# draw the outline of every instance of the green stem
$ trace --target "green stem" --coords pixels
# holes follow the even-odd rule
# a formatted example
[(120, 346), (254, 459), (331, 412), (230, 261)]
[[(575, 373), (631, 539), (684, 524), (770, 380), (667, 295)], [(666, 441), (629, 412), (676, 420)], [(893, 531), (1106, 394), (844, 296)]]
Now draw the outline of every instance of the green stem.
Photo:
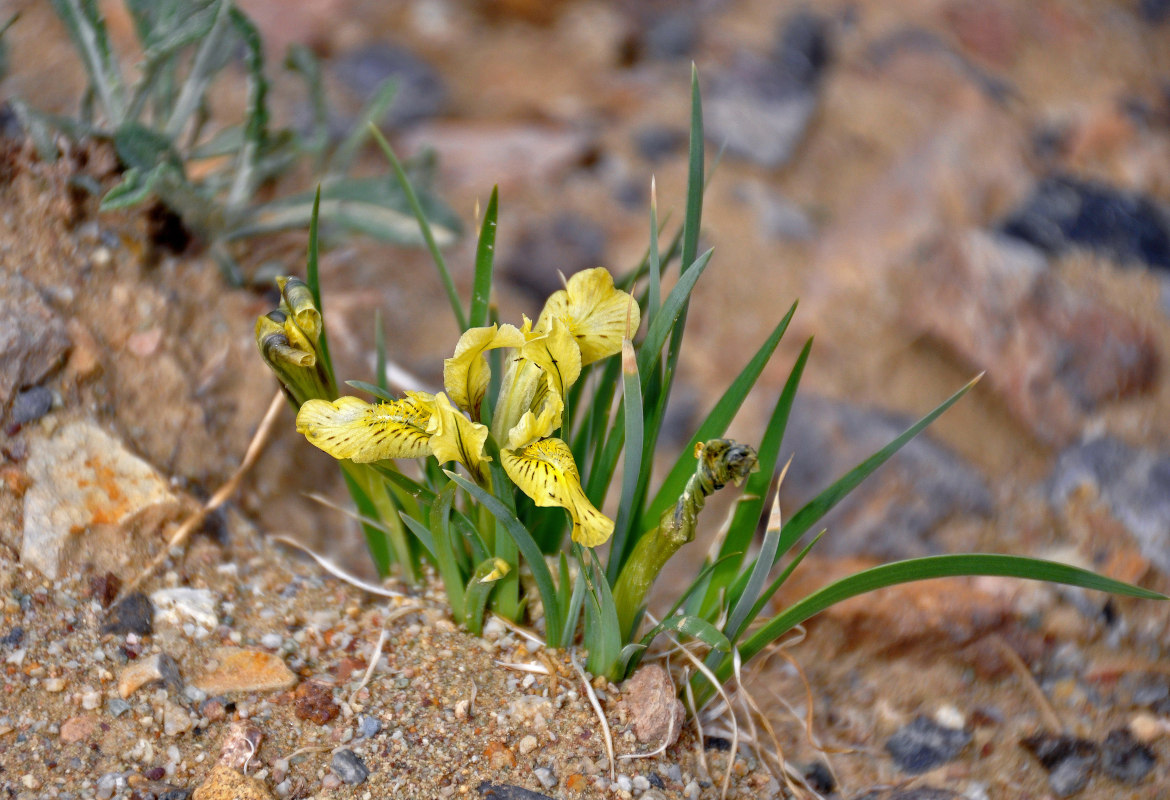
[(623, 641), (630, 641), (638, 614), (645, 603), (650, 587), (669, 559), (684, 545), (694, 539), (698, 517), (708, 496), (729, 482), (739, 483), (747, 474), (756, 468), (756, 453), (751, 447), (723, 439), (711, 439), (698, 451), (699, 463), (675, 505), (662, 513), (657, 527), (643, 535), (638, 541), (615, 586), (614, 597)]

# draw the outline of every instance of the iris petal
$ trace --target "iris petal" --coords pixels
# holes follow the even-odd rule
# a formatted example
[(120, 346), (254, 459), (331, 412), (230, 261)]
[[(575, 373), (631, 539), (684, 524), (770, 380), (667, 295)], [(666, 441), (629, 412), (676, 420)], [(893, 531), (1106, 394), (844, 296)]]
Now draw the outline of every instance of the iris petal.
[(536, 330), (548, 330), (554, 317), (563, 320), (579, 345), (583, 365), (620, 352), (623, 337), (632, 338), (640, 323), (640, 312), (637, 304), (629, 294), (615, 288), (612, 276), (605, 268), (596, 268), (578, 272), (568, 279), (565, 289), (555, 292), (548, 298), (536, 325)]
[(447, 394), (455, 404), (477, 419), (482, 400), (490, 381), (490, 369), (484, 354), (488, 350), (505, 347), (519, 348), (525, 343), (524, 335), (514, 326), (506, 324), (498, 327), (494, 325), (488, 327), (472, 328), (464, 332), (457, 345), (453, 356), (444, 361), (444, 383)]
[(303, 404), (297, 416), (296, 429), (314, 445), (338, 459), (351, 459), (359, 464), (387, 459), (418, 457), (431, 454), (430, 434), (426, 431), (431, 415), (424, 405), (430, 396), (420, 393), (409, 393), (406, 398), (388, 403), (369, 404), (355, 397), (343, 396), (332, 402), (313, 398)]
[(570, 448), (561, 439), (549, 438), (535, 442), (517, 450), (505, 450), (501, 452), (501, 463), (512, 481), (539, 506), (546, 507), (554, 506), (566, 508), (573, 522), (571, 538), (586, 547), (596, 547), (609, 539), (613, 532), (614, 523), (595, 508), (585, 494)]

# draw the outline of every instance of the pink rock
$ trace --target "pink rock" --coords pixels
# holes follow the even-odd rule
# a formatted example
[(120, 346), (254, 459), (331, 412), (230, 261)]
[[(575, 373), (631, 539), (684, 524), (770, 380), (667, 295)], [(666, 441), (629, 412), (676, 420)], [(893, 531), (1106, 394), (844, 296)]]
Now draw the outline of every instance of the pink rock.
[(219, 759), (217, 763), (235, 770), (244, 772), (249, 762), (254, 760), (263, 736), (263, 732), (256, 724), (249, 720), (237, 720), (230, 724), (222, 745)]
[(622, 688), (622, 699), (630, 714), (635, 735), (640, 742), (661, 746), (665, 742), (668, 746), (677, 740), (682, 730), (685, 719), (685, 708), (676, 695), (676, 690), (665, 669), (655, 664), (641, 666), (634, 675), (626, 681)]
[(61, 724), (59, 736), (62, 743), (70, 744), (82, 741), (89, 738), (96, 729), (97, 724), (95, 717), (88, 715), (70, 717)]

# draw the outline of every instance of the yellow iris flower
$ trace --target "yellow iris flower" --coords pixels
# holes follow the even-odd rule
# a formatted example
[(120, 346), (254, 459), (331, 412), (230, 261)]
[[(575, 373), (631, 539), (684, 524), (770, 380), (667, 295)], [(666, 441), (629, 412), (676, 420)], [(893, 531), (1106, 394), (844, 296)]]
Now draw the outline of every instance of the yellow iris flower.
[[(614, 524), (589, 502), (568, 444), (552, 435), (561, 426), (565, 394), (579, 377), (583, 366), (620, 352), (623, 337), (632, 337), (640, 322), (639, 308), (630, 295), (615, 288), (611, 274), (600, 267), (575, 274), (549, 298), (535, 326), (526, 318), (521, 328), (506, 325), (467, 329), (444, 366), (445, 395), (410, 392), (401, 400), (371, 404), (349, 396), (334, 401), (310, 400), (303, 405), (297, 417), (297, 428), (311, 443), (338, 458), (363, 462), (433, 455), (441, 462), (458, 461), (482, 484), (487, 482), (485, 444), (490, 433), (500, 446), (500, 462), (509, 479), (539, 506), (565, 507), (573, 521), (572, 539), (590, 548), (602, 544), (612, 535)], [(477, 422), (491, 377), (486, 352), (502, 348), (511, 350), (489, 427)]]

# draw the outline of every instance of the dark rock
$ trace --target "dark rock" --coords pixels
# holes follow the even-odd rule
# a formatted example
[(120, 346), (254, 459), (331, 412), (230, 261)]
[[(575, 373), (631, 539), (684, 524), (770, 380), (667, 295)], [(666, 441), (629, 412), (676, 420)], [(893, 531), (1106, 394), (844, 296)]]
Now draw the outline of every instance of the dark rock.
[(945, 727), (924, 716), (919, 716), (914, 721), (895, 732), (884, 746), (901, 770), (914, 774), (924, 773), (954, 759), (971, 740), (971, 734), (961, 729)]
[(298, 685), (294, 693), (294, 713), (298, 718), (315, 722), (319, 725), (323, 725), (335, 718), (340, 712), (340, 707), (334, 702), (332, 690), (329, 686), (319, 681), (309, 680)]
[(653, 19), (641, 35), (642, 49), (645, 56), (651, 59), (662, 60), (682, 58), (692, 54), (699, 40), (699, 20), (691, 10), (673, 10), (662, 14)]
[[(925, 433), (911, 441), (825, 517), (823, 523), (833, 532), (818, 545), (821, 555), (865, 555), (885, 559), (916, 557), (940, 551), (930, 537), (946, 519), (970, 515), (987, 516), (993, 511), (994, 502), (980, 474), (958, 456)], [(913, 424), (913, 418), (816, 396), (798, 395), (786, 431), (780, 462), (794, 457), (781, 490), (781, 502), (788, 508), (799, 507), (864, 459), (886, 445)]]
[(1137, 784), (1144, 780), (1156, 764), (1156, 756), (1150, 748), (1134, 739), (1131, 733), (1126, 729), (1118, 729), (1109, 733), (1104, 741), (1101, 753), (1101, 767), (1106, 774), (1118, 781), (1130, 784)]
[(116, 598), (122, 587), (122, 581), (117, 575), (107, 571), (104, 575), (91, 577), (89, 583), (89, 593), (90, 597), (97, 600), (103, 608), (107, 608)]
[(1049, 786), (1057, 796), (1066, 797), (1080, 791), (1088, 782), (1099, 759), (1098, 745), (1092, 741), (1069, 736), (1042, 733), (1027, 738), (1021, 741), (1022, 746), (1035, 756), (1049, 773)]
[(904, 305), (909, 322), (953, 351), (965, 363), (988, 372), (987, 380), (1006, 405), (1042, 441), (1062, 445), (1081, 433), (1086, 415), (1110, 402), (1149, 390), (1157, 375), (1159, 355), (1153, 336), (1129, 316), (1100, 302), (1096, 297), (1076, 292), (1049, 268), (1042, 251), (1015, 238), (971, 229), (921, 249)]
[(1150, 24), (1159, 25), (1170, 19), (1170, 0), (1139, 0), (1138, 9), (1143, 20)]
[(803, 768), (801, 771), (810, 788), (821, 794), (830, 794), (836, 789), (836, 782), (827, 765), (822, 761), (814, 761)]
[(857, 796), (854, 800), (963, 800), (964, 796), (950, 790), (931, 787), (920, 787), (911, 789), (879, 789), (871, 790), (862, 795)]
[(705, 736), (703, 741), (704, 749), (722, 752), (730, 752), (732, 744), (731, 741), (723, 737), (715, 736)]
[(554, 800), (546, 795), (520, 787), (512, 785), (500, 784), (484, 781), (476, 787), (482, 797), (494, 800)]
[(1088, 248), (1121, 263), (1137, 262), (1170, 270), (1170, 212), (1150, 198), (1102, 184), (1058, 175), (1043, 179), (1023, 205), (1001, 223), (1001, 230), (1006, 234), (1029, 243), (1050, 254), (1058, 254), (1075, 247)]
[(102, 625), (101, 632), (123, 636), (132, 633), (140, 636), (151, 635), (153, 631), (154, 608), (149, 598), (141, 592), (136, 592), (126, 597), (110, 609), (107, 615), (106, 622)]
[(817, 91), (821, 77), (831, 58), (827, 22), (810, 12), (801, 11), (784, 23), (772, 55), (766, 58), (742, 51), (727, 69), (711, 78), (704, 105), (705, 135), (714, 143), (765, 167), (777, 167), (787, 162), (799, 144), (817, 105)]
[(62, 362), (70, 344), (64, 323), (42, 300), (34, 285), (20, 275), (6, 270), (0, 270), (0, 411), (7, 406), (17, 388), (38, 384)]
[(658, 163), (680, 152), (685, 148), (688, 141), (688, 135), (684, 130), (664, 125), (649, 125), (636, 130), (633, 135), (634, 143), (639, 155), (651, 163)]
[(52, 406), (54, 397), (52, 391), (45, 387), (39, 386), (18, 393), (14, 399), (11, 411), (11, 419), (13, 423), (22, 425), (39, 419), (49, 412)]
[(434, 68), (407, 49), (387, 43), (377, 43), (368, 45), (341, 56), (333, 63), (333, 71), (340, 81), (363, 100), (368, 100), (386, 79), (395, 79), (396, 87), (394, 98), (382, 123), (391, 127), (398, 127), (436, 116), (445, 106), (448, 93), (442, 78)]
[(17, 648), (23, 641), (25, 634), (23, 627), (15, 626), (8, 631), (3, 637), (0, 637), (0, 646), (8, 648)]
[(666, 785), (662, 778), (656, 773), (651, 772), (648, 776), (648, 780), (652, 787), (659, 789), (665, 789)]
[(334, 753), (331, 763), (331, 770), (337, 777), (347, 784), (352, 785), (358, 785), (364, 782), (370, 774), (370, 770), (352, 750), (342, 748)]
[(1123, 684), (1128, 684), (1131, 705), (1140, 708), (1147, 708), (1156, 713), (1170, 715), (1170, 676), (1158, 673), (1126, 674), (1122, 679)]
[(158, 800), (188, 800), (191, 794), (191, 790), (180, 788), (171, 788), (158, 795)]
[(500, 267), (503, 277), (517, 287), (524, 290), (541, 303), (553, 292), (562, 288), (560, 272), (567, 278), (580, 270), (596, 267), (604, 261), (607, 240), (604, 229), (597, 223), (581, 216), (565, 213), (530, 225), (520, 233), (518, 240)]
[(1099, 498), (1109, 507), (1111, 515), (1133, 535), (1143, 556), (1164, 573), (1170, 575), (1170, 455), (1131, 447), (1118, 440), (1102, 437), (1077, 444), (1061, 453), (1049, 481), (1049, 498), (1054, 507), (1062, 508), (1072, 493), (1086, 486), (1095, 490)]

